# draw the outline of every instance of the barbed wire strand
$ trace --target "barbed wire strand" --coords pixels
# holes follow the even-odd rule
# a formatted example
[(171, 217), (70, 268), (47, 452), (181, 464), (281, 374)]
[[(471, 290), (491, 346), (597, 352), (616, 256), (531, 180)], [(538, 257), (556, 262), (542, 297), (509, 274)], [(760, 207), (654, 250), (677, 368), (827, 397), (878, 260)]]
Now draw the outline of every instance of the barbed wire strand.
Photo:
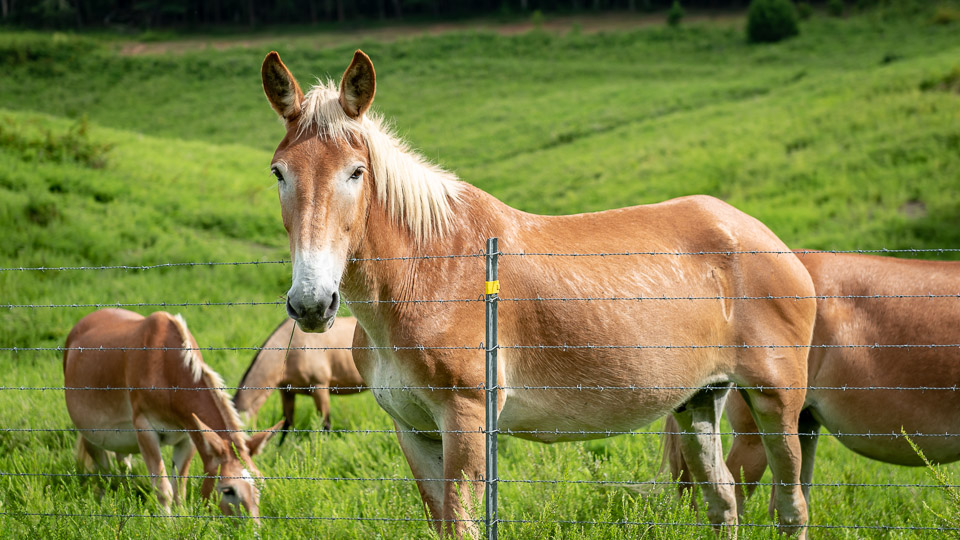
[[(801, 300), (814, 299), (818, 300), (833, 299), (960, 299), (960, 293), (909, 293), (903, 294), (850, 295), (776, 295), (754, 296), (725, 296), (719, 295), (697, 296), (617, 296), (595, 297), (506, 297), (498, 296), (498, 302), (564, 302), (587, 301), (714, 301), (731, 300)], [(53, 303), (47, 304), (0, 304), (0, 308), (11, 309), (32, 309), (138, 307), (215, 307), (285, 305), (287, 300), (273, 301), (205, 301), (199, 302), (181, 301), (125, 302)], [(389, 305), (412, 304), (477, 303), (486, 301), (482, 295), (476, 298), (444, 299), (373, 300), (341, 300), (344, 305), (367, 305), (384, 304)]]
[[(822, 487), (899, 488), (960, 488), (960, 484), (885, 483), (825, 482), (747, 482), (743, 481), (723, 482), (669, 481), (645, 480), (563, 480), (541, 479), (511, 479), (499, 477), (493, 481), (499, 483), (528, 484), (548, 484), (552, 485), (567, 484), (639, 486), (652, 486), (656, 485), (671, 486), (683, 485), (698, 486), (703, 484), (741, 486), (799, 486)], [(180, 478), (193, 479), (243, 479), (248, 478), (243, 476), (209, 475), (185, 475), (169, 474), (165, 475), (108, 473), (56, 473), (34, 472), (0, 472), (0, 477), (83, 478), (133, 478), (152, 479), (161, 478), (176, 479)], [(371, 477), (335, 477), (299, 476), (261, 476), (256, 480), (274, 481), (278, 480), (303, 481), (320, 481), (397, 482), (484, 483), (486, 479), (430, 478)]]
[[(933, 253), (940, 254), (960, 252), (960, 248), (911, 248), (897, 249), (879, 248), (873, 249), (828, 250), (735, 250), (676, 252), (660, 251), (635, 251), (592, 253), (517, 252), (501, 251), (495, 255), (511, 257), (547, 256), (552, 257), (596, 257), (619, 256), (692, 256), (713, 255), (790, 254), (801, 256), (813, 254), (910, 254)], [(57, 266), (15, 267), (0, 267), (0, 272), (27, 271), (77, 271), (100, 270), (149, 270), (162, 268), (208, 266), (206, 267), (284, 264), (291, 264), (288, 259), (263, 261), (235, 261), (217, 262), (213, 261), (161, 263), (144, 265)], [(482, 250), (476, 253), (388, 257), (348, 258), (352, 262), (377, 262), (467, 258), (480, 258), (488, 255)]]
[[(154, 429), (146, 428), (16, 428), (5, 427), (0, 429), (0, 433), (95, 433), (99, 432), (120, 433), (148, 432), (153, 433), (198, 433), (202, 432), (223, 433), (255, 433), (256, 429), (197, 429), (175, 428)], [(479, 426), (477, 429), (297, 429), (276, 430), (280, 433), (300, 434), (315, 433), (328, 435), (343, 434), (417, 434), (421, 435), (450, 434), (485, 434), (489, 432)], [(587, 438), (611, 437), (618, 435), (646, 436), (683, 435), (683, 431), (571, 430), (558, 428), (551, 430), (529, 430), (497, 429), (492, 432), (504, 435), (575, 435)], [(857, 437), (898, 438), (902, 437), (919, 438), (960, 437), (960, 433), (945, 432), (941, 433), (919, 432), (906, 433), (896, 432), (868, 432), (862, 433), (828, 432), (825, 434), (836, 438)], [(702, 436), (744, 435), (773, 436), (806, 436), (802, 433), (746, 431), (697, 432)]]
[[(605, 350), (642, 349), (663, 350), (688, 349), (694, 350), (707, 349), (839, 349), (848, 348), (859, 349), (960, 348), (960, 343), (888, 344), (875, 343), (870, 344), (725, 344), (685, 345), (663, 344), (654, 345), (634, 344), (617, 345), (607, 344), (585, 344), (581, 345), (567, 344), (558, 345), (546, 344), (503, 344), (495, 345), (495, 349), (540, 350)], [(200, 347), (69, 347), (62, 346), (40, 347), (0, 347), (0, 351), (14, 352), (115, 351), (250, 351), (273, 350), (384, 350), (395, 351), (460, 350), (487, 350), (482, 343), (478, 346), (458, 345), (406, 345), (344, 347), (266, 347), (256, 346), (218, 347), (214, 346)]]

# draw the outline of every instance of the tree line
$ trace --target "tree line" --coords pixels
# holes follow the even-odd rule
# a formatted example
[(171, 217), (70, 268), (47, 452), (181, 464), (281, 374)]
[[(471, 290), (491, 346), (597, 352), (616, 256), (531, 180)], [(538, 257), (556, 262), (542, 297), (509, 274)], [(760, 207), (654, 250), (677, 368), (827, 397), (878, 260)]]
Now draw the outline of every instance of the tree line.
[[(674, 0), (0, 0), (0, 23), (31, 28), (78, 28), (101, 27), (170, 28), (225, 26), (255, 26), (281, 24), (307, 24), (398, 20), (451, 19), (481, 16), (520, 16), (538, 11), (545, 14), (608, 11), (614, 10), (651, 11), (666, 10)], [(715, 9), (737, 9), (746, 7), (750, 0), (680, 0), (684, 8)]]

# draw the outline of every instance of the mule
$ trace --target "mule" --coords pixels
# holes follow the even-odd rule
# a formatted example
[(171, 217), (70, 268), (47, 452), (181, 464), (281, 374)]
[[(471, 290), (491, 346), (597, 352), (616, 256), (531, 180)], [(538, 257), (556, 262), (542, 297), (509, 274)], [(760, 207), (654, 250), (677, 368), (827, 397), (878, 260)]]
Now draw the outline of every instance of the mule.
[(331, 429), (330, 412), (330, 394), (340, 395), (357, 393), (364, 390), (364, 382), (355, 366), (350, 348), (357, 320), (352, 317), (339, 317), (328, 332), (322, 334), (306, 333), (296, 327), (296, 322), (288, 318), (275, 329), (257, 353), (244, 374), (233, 400), (238, 412), (254, 417), (274, 389), (281, 388), (283, 419), (280, 442), (282, 446), (288, 429), (293, 426), (296, 395), (311, 395), (321, 419), (324, 431)]
[[(292, 285), (287, 294), (287, 312), (305, 332), (322, 332), (332, 326), (343, 294), (362, 329), (354, 335), (354, 363), (381, 406), (394, 420), (398, 439), (434, 525), (441, 534), (474, 536), (478, 531), (471, 517), (481, 499), (484, 456), (484, 356), (475, 346), (484, 341), (483, 306), (475, 301), (482, 292), (483, 259), (476, 256), (487, 237), (499, 237), (505, 251), (498, 270), (504, 298), (647, 296), (710, 296), (707, 301), (538, 301), (501, 302), (499, 313), (498, 422), (502, 432), (544, 442), (605, 437), (604, 431), (631, 431), (673, 412), (681, 426), (697, 480), (703, 482), (709, 518), (718, 528), (735, 533), (737, 505), (716, 432), (725, 396), (732, 383), (766, 390), (748, 390), (749, 406), (769, 435), (762, 440), (776, 480), (796, 484), (801, 473), (797, 421), (804, 397), (806, 358), (816, 310), (811, 279), (797, 258), (764, 224), (719, 200), (702, 195), (655, 204), (570, 216), (540, 216), (516, 210), (424, 159), (399, 140), (370, 109), (377, 85), (373, 63), (359, 50), (338, 84), (320, 84), (305, 95), (276, 52), (268, 53), (261, 67), (262, 83), (269, 103), (284, 121), (286, 132), (271, 161), (292, 258)], [(807, 511), (800, 489), (787, 484), (775, 501), (782, 531), (804, 535)], [(544, 253), (590, 254), (626, 252), (661, 253), (597, 257), (548, 256)], [(569, 389), (576, 387), (652, 387), (641, 391)], [(728, 301), (728, 296), (773, 296), (757, 302)]]
[[(960, 434), (960, 421), (952, 411), (960, 410), (960, 394), (953, 389), (960, 383), (960, 347), (923, 347), (960, 343), (960, 300), (956, 296), (960, 282), (960, 262), (914, 260), (854, 254), (800, 252), (800, 259), (812, 277), (817, 294), (817, 316), (809, 358), (806, 403), (800, 417), (802, 460), (801, 474), (802, 490), (809, 505), (816, 449), (821, 426), (834, 433), (840, 443), (862, 456), (891, 464), (917, 466), (925, 464), (900, 432), (925, 434), (912, 439), (931, 461), (942, 464), (960, 460), (960, 438), (944, 434)], [(768, 465), (759, 435), (746, 402), (735, 393), (725, 404), (729, 421), (735, 433), (726, 464), (738, 481), (736, 492), (739, 512), (744, 510), (743, 500), (754, 491)], [(675, 434), (679, 426), (668, 418), (665, 428), (665, 463), (674, 478), (681, 479), (681, 490), (690, 485), (691, 471)], [(870, 348), (871, 344), (914, 346)]]
[[(199, 452), (205, 476), (201, 488), (202, 498), (209, 499), (215, 490), (219, 496), (218, 506), (227, 516), (242, 512), (256, 520), (259, 516), (259, 490), (256, 480), (262, 476), (252, 459), (281, 425), (249, 437), (241, 431), (242, 425), (228, 395), (222, 391), (223, 380), (203, 362), (196, 342), (181, 316), (158, 311), (147, 317), (123, 309), (103, 309), (83, 317), (68, 334), (63, 361), (67, 410), (79, 433), (76, 447), (78, 461), (90, 472), (109, 468), (110, 455), (115, 453), (118, 461), (127, 465), (129, 454), (142, 454), (160, 505), (169, 513), (170, 503), (184, 500), (190, 463), (195, 453)], [(160, 448), (165, 445), (173, 445), (174, 490), (166, 474)]]

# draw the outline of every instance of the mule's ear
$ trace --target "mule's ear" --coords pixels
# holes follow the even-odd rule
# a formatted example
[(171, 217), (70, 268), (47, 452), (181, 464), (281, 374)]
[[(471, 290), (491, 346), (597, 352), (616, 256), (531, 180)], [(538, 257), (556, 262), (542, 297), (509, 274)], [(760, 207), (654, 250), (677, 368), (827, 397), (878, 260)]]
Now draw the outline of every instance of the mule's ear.
[(197, 415), (192, 413), (192, 416), (199, 430), (204, 442), (212, 451), (216, 455), (222, 458), (226, 455), (228, 449), (225, 441), (215, 432), (197, 417)]
[(273, 109), (286, 120), (290, 120), (300, 114), (303, 93), (294, 77), (281, 60), (279, 54), (275, 51), (271, 51), (265, 58), (261, 68), (262, 83), (265, 94)]
[(251, 456), (257, 455), (263, 448), (265, 444), (272, 436), (276, 434), (283, 424), (284, 422), (280, 421), (270, 429), (257, 433), (249, 438), (246, 443), (248, 452)]
[(360, 50), (357, 50), (350, 65), (346, 70), (340, 83), (339, 101), (346, 114), (352, 118), (359, 119), (370, 107), (373, 101), (376, 88), (375, 73), (373, 65), (369, 57)]

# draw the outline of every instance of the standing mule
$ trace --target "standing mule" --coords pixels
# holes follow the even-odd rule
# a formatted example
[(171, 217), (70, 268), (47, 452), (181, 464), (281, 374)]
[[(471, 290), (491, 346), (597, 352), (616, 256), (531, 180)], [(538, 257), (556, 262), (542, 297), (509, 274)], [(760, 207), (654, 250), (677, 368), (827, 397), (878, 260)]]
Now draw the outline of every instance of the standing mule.
[[(813, 291), (808, 273), (783, 243), (764, 224), (717, 199), (698, 195), (651, 205), (569, 216), (540, 216), (518, 211), (424, 160), (388, 131), (379, 117), (368, 112), (375, 94), (375, 73), (370, 59), (358, 50), (339, 85), (317, 85), (305, 96), (275, 51), (262, 64), (262, 82), (268, 101), (285, 122), (286, 134), (271, 160), (293, 262), (292, 286), (287, 295), (287, 312), (306, 331), (323, 332), (334, 322), (342, 293), (364, 331), (354, 334), (355, 365), (381, 405), (394, 419), (399, 442), (438, 531), (459, 536), (477, 534), (472, 515), (481, 499), (484, 451), (484, 358), (474, 347), (485, 339), (482, 304), (439, 300), (473, 300), (482, 293), (483, 259), (475, 256), (487, 237), (499, 237), (503, 250), (499, 271), (503, 295), (515, 298), (640, 296), (711, 297), (700, 301), (502, 301), (499, 313), (498, 406), (500, 430), (543, 442), (600, 438), (604, 431), (632, 431), (672, 412), (686, 433), (681, 437), (707, 501), (709, 518), (719, 528), (737, 525), (736, 501), (717, 433), (724, 400), (731, 383), (768, 389), (747, 391), (750, 407), (768, 436), (762, 439), (775, 479), (789, 485), (776, 493), (781, 529), (803, 535), (808, 512), (799, 488), (800, 462), (797, 419), (804, 400), (803, 386), (816, 308)], [(644, 254), (598, 257), (547, 256), (542, 253), (626, 253)], [(579, 387), (651, 387), (639, 391), (569, 389)], [(769, 295), (770, 300), (745, 302), (725, 298)], [(524, 388), (562, 385), (565, 389)]]
[(295, 321), (287, 319), (277, 327), (257, 353), (243, 376), (233, 400), (238, 412), (254, 416), (275, 388), (281, 388), (283, 414), (284, 418), (280, 443), (282, 445), (289, 429), (294, 424), (295, 396), (299, 394), (312, 396), (323, 423), (323, 429), (331, 430), (330, 413), (330, 394), (350, 394), (363, 391), (364, 382), (355, 366), (350, 348), (356, 326), (356, 319), (352, 317), (342, 317), (337, 319), (329, 331), (322, 334), (306, 333), (296, 327)]
[[(243, 512), (255, 519), (259, 517), (259, 490), (254, 480), (262, 476), (251, 459), (280, 426), (249, 437), (245, 435), (229, 396), (222, 391), (223, 380), (204, 363), (195, 341), (182, 318), (165, 312), (156, 312), (147, 317), (123, 309), (104, 309), (87, 315), (76, 324), (68, 336), (64, 356), (65, 395), (68, 412), (78, 430), (77, 459), (89, 470), (108, 469), (110, 453), (116, 453), (118, 461), (125, 462), (129, 454), (142, 454), (161, 505), (169, 512), (170, 503), (184, 500), (190, 461), (198, 450), (206, 473), (201, 489), (202, 498), (209, 498), (215, 488), (219, 495), (219, 507), (227, 515)], [(173, 445), (173, 466), (177, 489), (171, 487), (161, 455), (162, 445)]]
[[(901, 434), (901, 430), (929, 435), (914, 438), (914, 442), (933, 462), (946, 463), (960, 460), (960, 437), (934, 434), (960, 434), (960, 393), (955, 390), (960, 381), (960, 348), (941, 346), (960, 343), (960, 298), (955, 297), (960, 286), (960, 262), (925, 261), (851, 254), (800, 252), (799, 257), (811, 275), (818, 297), (817, 316), (809, 359), (806, 404), (800, 416), (802, 459), (801, 480), (808, 505), (813, 478), (815, 451), (821, 426), (832, 432), (843, 445), (868, 458), (899, 465), (918, 466), (924, 463)], [(768, 464), (756, 426), (745, 401), (734, 395), (725, 406), (735, 436), (726, 462), (737, 481), (738, 511), (744, 512), (743, 499), (753, 493)], [(692, 471), (677, 437), (665, 434), (665, 463), (684, 490)], [(676, 432), (678, 426), (668, 418), (664, 432)], [(869, 347), (876, 344), (894, 347)]]

